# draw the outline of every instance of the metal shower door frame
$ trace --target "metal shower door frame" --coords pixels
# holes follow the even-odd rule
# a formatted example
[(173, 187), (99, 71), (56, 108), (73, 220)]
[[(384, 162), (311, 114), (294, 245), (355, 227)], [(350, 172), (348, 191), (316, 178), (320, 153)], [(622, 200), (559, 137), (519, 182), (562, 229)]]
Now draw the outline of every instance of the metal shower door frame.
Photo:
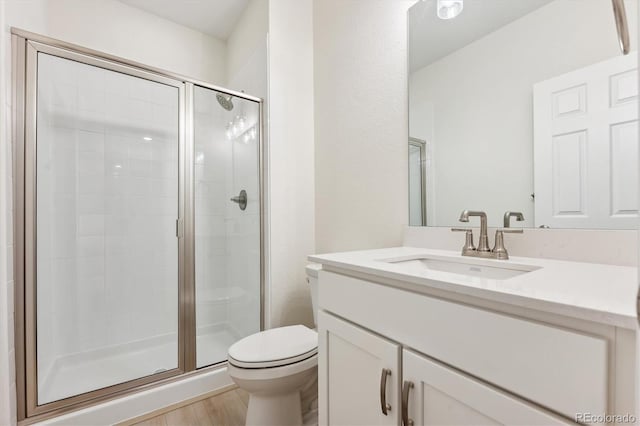
[[(229, 95), (258, 103), (259, 109), (259, 159), (258, 170), (260, 198), (260, 330), (264, 329), (265, 307), (265, 232), (266, 228), (264, 124), (262, 99), (107, 54), (18, 29), (12, 28), (13, 98), (13, 151), (14, 183), (13, 200), (15, 212), (14, 225), (15, 334), (18, 419), (26, 424), (52, 417), (183, 378), (187, 376), (226, 367), (226, 362), (196, 369), (195, 273), (194, 176), (193, 92), (196, 85)], [(36, 270), (36, 163), (37, 63), (38, 53), (44, 53), (178, 88), (179, 95), (179, 171), (178, 216), (176, 226), (178, 241), (178, 368), (154, 374), (41, 405), (37, 404), (37, 347)]]
[[(427, 199), (426, 178), (427, 180), (426, 172), (426, 141), (419, 138), (409, 137), (409, 146), (414, 146), (420, 149), (420, 188), (421, 198), (420, 202), (421, 210), (421, 226), (427, 226)], [(409, 204), (410, 202), (410, 194), (409, 192)], [(410, 174), (410, 165), (409, 167), (409, 176)], [(410, 182), (410, 175), (409, 180)]]

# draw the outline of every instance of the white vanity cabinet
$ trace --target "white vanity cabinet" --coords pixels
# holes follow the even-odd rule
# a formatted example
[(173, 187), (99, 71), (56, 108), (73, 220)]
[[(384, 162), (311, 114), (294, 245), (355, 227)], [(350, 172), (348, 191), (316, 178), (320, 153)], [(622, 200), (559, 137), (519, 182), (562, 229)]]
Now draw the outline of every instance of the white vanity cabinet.
[[(440, 290), (422, 294), (411, 291), (400, 282), (350, 271), (324, 269), (319, 273), (318, 316), (319, 350), (319, 425), (457, 425), (511, 424), (534, 425), (575, 424), (576, 415), (587, 412), (594, 415), (635, 414), (635, 386), (635, 332), (617, 327), (537, 312), (517, 306), (486, 301)], [(384, 402), (389, 405), (386, 415), (382, 412)]]
[[(326, 396), (326, 405), (332, 409), (319, 412), (319, 424), (362, 426), (387, 425), (397, 425), (400, 418), (400, 396), (399, 387), (401, 375), (400, 361), (401, 349), (399, 344), (380, 337), (324, 312), (319, 312), (319, 344), (323, 349), (319, 361), (319, 370), (323, 372), (322, 386), (318, 391)], [(382, 410), (383, 403), (386, 413)]]
[(407, 423), (417, 425), (549, 425), (569, 424), (570, 422), (533, 405), (434, 361), (409, 350), (403, 350), (403, 397), (407, 396), (404, 407)]
[(320, 312), (318, 330), (321, 350), (319, 370), (321, 379), (320, 393), (326, 397), (326, 403), (322, 404), (318, 419), (321, 425), (367, 426), (403, 424), (403, 415), (407, 420), (407, 424), (422, 425), (498, 425), (502, 424), (539, 425), (569, 424), (568, 421), (454, 370), (424, 356), (406, 349), (402, 350), (399, 344), (379, 336), (325, 312)]

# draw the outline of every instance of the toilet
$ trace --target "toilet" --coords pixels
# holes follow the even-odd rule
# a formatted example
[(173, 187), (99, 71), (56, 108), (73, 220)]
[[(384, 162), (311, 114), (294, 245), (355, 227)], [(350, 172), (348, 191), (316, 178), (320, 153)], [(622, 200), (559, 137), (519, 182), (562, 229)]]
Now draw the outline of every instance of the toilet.
[[(250, 394), (246, 420), (246, 426), (286, 425), (302, 425), (304, 416), (304, 424), (317, 424), (314, 407), (317, 400), (317, 361), (318, 341), (316, 331), (302, 325), (294, 325), (266, 330), (246, 337), (233, 344), (228, 351), (228, 373), (235, 383)], [(310, 285), (313, 310), (314, 324), (316, 320), (317, 300), (317, 275), (321, 265), (309, 265), (306, 269), (308, 281)]]

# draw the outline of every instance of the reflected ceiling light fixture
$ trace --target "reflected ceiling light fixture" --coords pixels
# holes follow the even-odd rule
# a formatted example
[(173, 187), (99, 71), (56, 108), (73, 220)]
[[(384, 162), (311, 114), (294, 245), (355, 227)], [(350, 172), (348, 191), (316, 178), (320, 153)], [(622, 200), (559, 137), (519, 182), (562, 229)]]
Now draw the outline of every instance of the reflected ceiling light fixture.
[(152, 137), (146, 136), (142, 138), (146, 141), (152, 141)]
[(225, 133), (228, 140), (231, 140), (236, 138), (244, 132), (246, 128), (246, 118), (242, 115), (237, 115), (234, 119), (227, 124)]
[(462, 0), (437, 0), (437, 14), (438, 18), (445, 20), (452, 19), (458, 16), (462, 12), (464, 5)]

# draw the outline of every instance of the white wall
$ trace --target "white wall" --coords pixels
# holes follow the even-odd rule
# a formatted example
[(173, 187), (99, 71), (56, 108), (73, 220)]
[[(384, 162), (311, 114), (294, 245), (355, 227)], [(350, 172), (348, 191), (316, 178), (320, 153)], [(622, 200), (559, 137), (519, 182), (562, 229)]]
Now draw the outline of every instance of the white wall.
[[(12, 104), (10, 78), (11, 70), (9, 63), (11, 54), (9, 41), (5, 31), (0, 31), (0, 123), (4, 123), (0, 127), (0, 349), (0, 424), (15, 424), (17, 419), (16, 414), (16, 395), (13, 308), (13, 244), (12, 231), (13, 205), (11, 201), (12, 193), (12, 159), (10, 142), (11, 130), (10, 112)], [(0, 28), (4, 29), (6, 25), (6, 7), (5, 2), (0, 1)]]
[(314, 3), (315, 102), (316, 232), (316, 252), (324, 252), (400, 245), (403, 227), (408, 221), (408, 187), (407, 80), (406, 11), (415, 1), (322, 0)]
[(278, 0), (269, 2), (269, 148), (270, 192), (269, 196), (270, 238), (270, 317), (267, 323), (272, 326), (300, 323), (313, 324), (309, 292), (305, 272), (306, 256), (314, 251), (314, 218), (315, 214), (314, 201), (314, 84), (312, 0)]
[[(635, 381), (636, 398), (635, 405), (635, 412), (640, 414), (640, 374), (636, 374)], [(640, 336), (640, 328), (636, 328), (636, 371), (640, 371), (640, 339), (637, 337)], [(635, 37), (631, 39), (633, 44), (634, 39), (640, 46), (640, 30)], [(636, 238), (636, 243), (637, 247), (640, 246), (640, 232), (638, 232)], [(640, 8), (637, 9), (635, 16), (639, 23), (640, 21)], [(640, 273), (638, 277), (639, 283), (639, 291), (638, 295), (640, 298)], [(640, 311), (638, 308), (638, 303), (635, 304), (637, 308), (636, 312), (640, 315)], [(638, 265), (640, 265), (640, 258), (636, 258), (638, 259)], [(638, 250), (638, 256), (640, 256), (640, 250)], [(640, 189), (640, 182), (638, 182), (638, 186)], [(638, 225), (640, 230), (640, 222)], [(638, 75), (639, 79), (640, 79), (640, 74)], [(637, 101), (640, 102), (640, 99)], [(640, 318), (639, 323), (640, 325)], [(640, 180), (640, 174), (639, 177)]]
[[(428, 204), (435, 204), (435, 221), (429, 220), (428, 225), (446, 226), (457, 223), (458, 214), (465, 208), (486, 210), (492, 225), (499, 226), (503, 213), (508, 210), (522, 211), (527, 219), (524, 226), (533, 226), (534, 205), (529, 195), (533, 192), (533, 133), (532, 88), (534, 83), (619, 55), (615, 26), (610, 2), (597, 0), (574, 1), (570, 0), (557, 0), (411, 74), (410, 83), (410, 136), (432, 142), (434, 151), (435, 183), (435, 200), (427, 199)], [(633, 41), (637, 33), (637, 0), (625, 2)]]
[[(234, 29), (227, 40), (227, 55), (226, 60), (227, 70), (226, 72), (229, 88), (236, 90), (246, 90), (246, 92), (256, 96), (266, 97), (266, 85), (264, 88), (264, 93), (258, 93), (254, 91), (250, 91), (243, 87), (237, 86), (236, 75), (246, 68), (246, 64), (255, 54), (256, 50), (262, 50), (266, 49), (267, 37), (269, 22), (269, 0), (250, 0), (242, 15), (238, 20)], [(266, 63), (260, 75), (266, 77)], [(250, 83), (248, 80), (245, 84)]]
[(185, 27), (114, 0), (5, 0), (6, 5), (5, 32), (11, 26), (59, 39), (110, 54), (188, 76), (222, 85), (226, 82), (226, 48), (225, 43), (215, 38)]

